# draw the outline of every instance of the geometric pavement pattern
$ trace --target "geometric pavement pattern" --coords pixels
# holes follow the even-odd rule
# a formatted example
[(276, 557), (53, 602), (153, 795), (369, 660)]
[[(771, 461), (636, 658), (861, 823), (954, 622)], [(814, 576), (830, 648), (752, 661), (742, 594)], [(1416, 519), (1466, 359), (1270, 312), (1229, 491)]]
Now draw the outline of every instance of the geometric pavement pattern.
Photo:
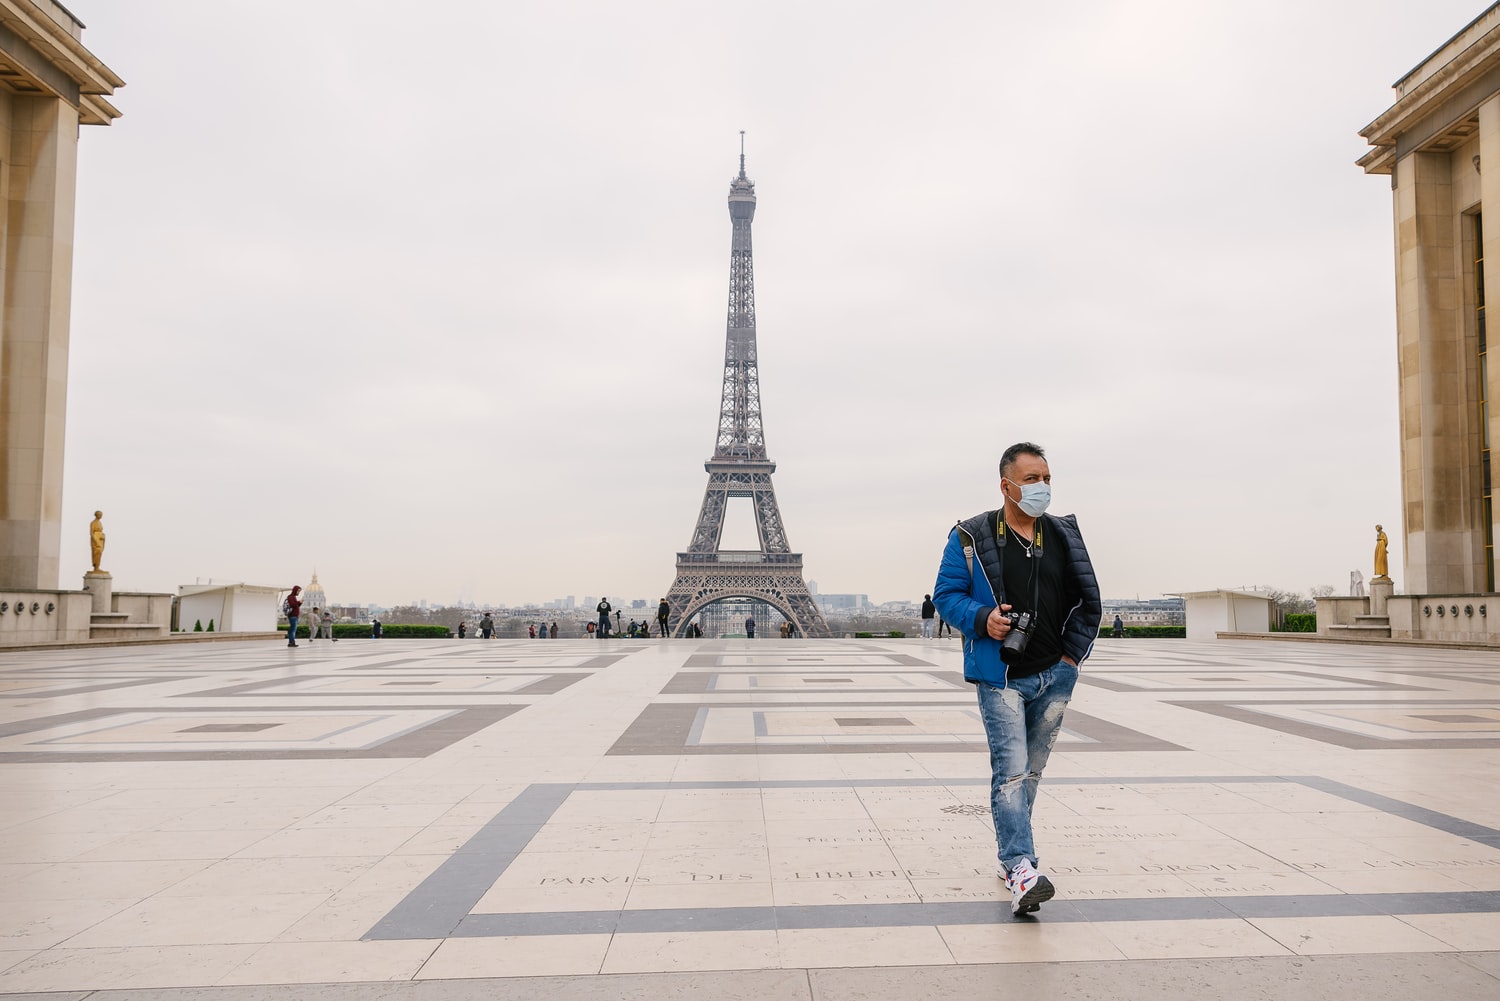
[[(1336, 954), (1395, 957), (1423, 975), (1500, 988), (1500, 968), (1483, 957), (1500, 942), (1500, 672), (1487, 652), (1241, 641), (1101, 640), (1086, 664), (1037, 799), (1038, 847), (1059, 891), (1038, 915), (1014, 920), (995, 875), (984, 736), (956, 640), (344, 641), (291, 648), (264, 641), (0, 654), (0, 877), (0, 992), (445, 981), (458, 990), (473, 979), (682, 972), (953, 968), (1040, 960), (1062, 964), (1192, 958), (1245, 962)], [(783, 982), (748, 979), (762, 997)], [(1435, 968), (1451, 952), (1464, 966)], [(484, 982), (488, 997), (510, 979)]]

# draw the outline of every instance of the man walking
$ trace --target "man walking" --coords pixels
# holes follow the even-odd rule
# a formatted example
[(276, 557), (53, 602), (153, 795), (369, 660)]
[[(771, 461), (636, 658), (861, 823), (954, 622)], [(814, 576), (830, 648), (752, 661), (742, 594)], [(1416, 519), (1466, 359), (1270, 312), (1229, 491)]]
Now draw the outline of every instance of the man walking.
[(491, 639), (494, 631), (494, 622), (489, 611), (485, 611), (479, 623), (482, 638), (486, 640)]
[(756, 624), (753, 616), (748, 616), (745, 622), (745, 627), (748, 640), (749, 639), (755, 639), (755, 630)]
[(668, 635), (668, 631), (670, 612), (670, 607), (667, 599), (663, 598), (660, 601), (657, 612), (657, 619), (659, 626), (659, 636), (665, 639)]
[(596, 609), (598, 616), (598, 627), (597, 638), (602, 639), (607, 638), (610, 631), (610, 615), (612, 608), (606, 596), (597, 604)]
[(933, 639), (933, 622), (936, 610), (932, 600), (932, 596), (929, 594), (924, 596), (924, 600), (921, 609), (921, 616), (922, 622), (921, 633), (923, 639)]
[(302, 601), (300, 597), (301, 585), (294, 585), (284, 602), (282, 610), (286, 616), (289, 624), (287, 635), (288, 647), (297, 647), (296, 634)]
[(1024, 441), (1005, 450), (999, 468), (1004, 507), (963, 520), (950, 532), (933, 593), (938, 612), (963, 633), (965, 679), (975, 684), (992, 762), (991, 805), (998, 851), (998, 872), (1012, 894), (1012, 914), (1032, 913), (1056, 891), (1049, 877), (1040, 869), (1031, 822), (1037, 788), (1077, 680), (1079, 666), (1090, 653), (1101, 619), (1100, 592), (1075, 516), (1045, 515), (1050, 499), (1050, 469), (1041, 447)]

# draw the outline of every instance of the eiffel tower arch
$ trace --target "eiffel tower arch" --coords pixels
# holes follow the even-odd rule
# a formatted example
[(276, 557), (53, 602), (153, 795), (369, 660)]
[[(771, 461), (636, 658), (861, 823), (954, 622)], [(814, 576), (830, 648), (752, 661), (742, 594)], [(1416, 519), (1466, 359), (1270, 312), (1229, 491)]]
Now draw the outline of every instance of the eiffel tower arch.
[[(709, 604), (732, 599), (747, 599), (768, 604), (789, 620), (804, 637), (828, 637), (830, 632), (803, 579), (802, 555), (790, 550), (771, 478), (777, 465), (767, 457), (760, 406), (751, 229), (756, 203), (753, 183), (746, 175), (741, 132), (740, 172), (731, 183), (728, 202), (732, 225), (731, 260), (725, 358), (715, 454), (704, 465), (709, 478), (698, 520), (686, 552), (677, 553), (676, 577), (667, 597), (670, 607), (669, 630), (679, 637), (690, 620)], [(751, 499), (759, 546), (757, 550), (721, 550), (725, 513), (731, 498)]]

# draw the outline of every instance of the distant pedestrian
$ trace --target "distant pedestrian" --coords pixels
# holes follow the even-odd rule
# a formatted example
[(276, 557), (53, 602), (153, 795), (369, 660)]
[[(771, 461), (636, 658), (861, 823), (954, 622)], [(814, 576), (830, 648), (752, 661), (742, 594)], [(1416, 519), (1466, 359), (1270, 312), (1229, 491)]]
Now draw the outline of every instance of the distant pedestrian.
[(328, 610), (324, 608), (319, 621), (323, 636), (331, 641), (337, 641), (337, 637), (333, 633), (333, 618), (332, 613)]
[(467, 624), (466, 620), (462, 620), (459, 624), (458, 629), (458, 638), (463, 639), (466, 637)]
[(489, 612), (487, 610), (482, 617), (479, 624), (482, 638), (487, 640), (491, 638), (494, 630), (494, 622)]
[(309, 616), (309, 642), (313, 642), (319, 637), (320, 631), (320, 608), (315, 606), (312, 610)]
[(558, 623), (554, 621), (551, 625), (550, 630), (550, 639), (558, 639)]
[(922, 639), (934, 639), (933, 624), (936, 610), (931, 598), (931, 594), (926, 594), (921, 607), (922, 631)]
[(534, 623), (533, 623), (528, 626), (529, 634), (529, 638), (536, 639), (536, 627)]
[(670, 613), (670, 606), (666, 599), (662, 597), (657, 610), (657, 619), (659, 627), (659, 636), (665, 639), (668, 635), (668, 629)]
[(597, 638), (602, 639), (607, 638), (610, 630), (610, 615), (613, 610), (606, 596), (596, 606), (596, 611), (598, 615), (598, 623)]
[(547, 623), (543, 622), (539, 622), (537, 625), (537, 635), (543, 639), (548, 639), (548, 630)]
[(753, 617), (748, 617), (745, 621), (745, 627), (748, 640), (749, 639), (754, 639), (755, 635), (755, 621)]
[(289, 623), (287, 637), (289, 647), (297, 647), (296, 634), (302, 601), (300, 597), (301, 586), (295, 585), (283, 603), (282, 610)]
[(1116, 614), (1113, 620), (1112, 631), (1114, 638), (1121, 638), (1124, 634), (1124, 624), (1120, 615)]
[(618, 610), (614, 611), (615, 621), (615, 632), (619, 632), (622, 613)]
[(378, 617), (372, 619), (372, 639), (378, 639), (382, 637), (383, 627)]
[(789, 627), (790, 623), (787, 621), (783, 621), (779, 627), (780, 638), (785, 639), (789, 638)]
[(946, 636), (951, 638), (952, 634), (952, 627), (942, 619), (940, 614), (937, 619), (937, 634), (940, 638)]

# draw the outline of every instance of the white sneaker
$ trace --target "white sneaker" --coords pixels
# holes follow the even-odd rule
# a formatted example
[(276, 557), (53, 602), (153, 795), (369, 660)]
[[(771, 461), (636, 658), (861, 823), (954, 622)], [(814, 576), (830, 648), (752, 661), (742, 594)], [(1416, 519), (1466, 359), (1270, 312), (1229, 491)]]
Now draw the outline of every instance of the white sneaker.
[(1006, 879), (1006, 884), (1012, 895), (1012, 915), (1032, 913), (1040, 909), (1040, 904), (1052, 898), (1055, 893), (1055, 888), (1048, 876), (1034, 868), (1029, 860), (1024, 859), (1011, 869)]

